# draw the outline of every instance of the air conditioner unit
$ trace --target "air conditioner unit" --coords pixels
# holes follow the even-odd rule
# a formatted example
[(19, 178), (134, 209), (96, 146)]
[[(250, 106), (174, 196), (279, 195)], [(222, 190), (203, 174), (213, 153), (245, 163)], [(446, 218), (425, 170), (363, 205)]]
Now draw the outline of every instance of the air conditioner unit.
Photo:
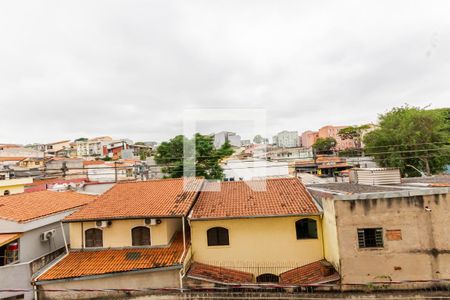
[(43, 242), (51, 240), (53, 237), (54, 239), (55, 233), (56, 235), (56, 231), (57, 230), (54, 229), (41, 233), (40, 238), (41, 242)]
[(113, 223), (110, 221), (96, 221), (96, 227), (99, 228), (105, 228), (111, 225)]
[(159, 219), (154, 219), (146, 218), (144, 221), (144, 225), (147, 226), (154, 226), (160, 224), (161, 224), (162, 221)]

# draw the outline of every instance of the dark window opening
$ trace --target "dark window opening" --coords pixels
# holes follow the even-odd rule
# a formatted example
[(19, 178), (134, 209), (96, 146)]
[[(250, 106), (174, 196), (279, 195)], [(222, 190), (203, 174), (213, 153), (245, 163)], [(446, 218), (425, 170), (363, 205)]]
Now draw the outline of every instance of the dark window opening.
[(225, 228), (219, 227), (215, 227), (208, 230), (207, 233), (208, 246), (214, 246), (229, 245), (229, 239), (228, 230)]
[(266, 274), (262, 274), (256, 277), (256, 281), (259, 283), (278, 283), (279, 281), (279, 277), (276, 275), (268, 273), (264, 273)]
[(135, 246), (146, 246), (151, 245), (150, 233), (150, 229), (147, 227), (140, 226), (132, 229), (132, 245)]
[(86, 247), (103, 247), (102, 232), (102, 230), (94, 228), (93, 228), (85, 231), (85, 241)]
[(368, 228), (364, 229), (358, 229), (358, 240), (359, 248), (374, 248), (383, 247), (383, 229), (381, 228)]
[(10, 191), (9, 190), (5, 190), (4, 192), (4, 196), (6, 196), (10, 195)]
[(304, 219), (299, 220), (295, 223), (296, 229), (296, 233), (297, 239), (317, 239), (318, 235), (317, 234), (317, 222), (312, 219), (306, 218)]

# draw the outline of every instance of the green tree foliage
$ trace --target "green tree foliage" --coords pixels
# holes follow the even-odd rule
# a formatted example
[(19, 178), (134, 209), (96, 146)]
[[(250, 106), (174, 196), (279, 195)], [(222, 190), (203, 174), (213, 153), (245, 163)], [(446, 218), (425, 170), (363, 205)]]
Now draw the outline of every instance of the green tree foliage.
[(232, 154), (233, 150), (228, 142), (218, 149), (214, 149), (213, 140), (212, 136), (205, 136), (197, 133), (191, 140), (182, 135), (178, 135), (169, 141), (161, 143), (156, 152), (155, 157), (155, 161), (159, 164), (164, 165), (163, 171), (173, 178), (182, 177), (185, 173), (189, 176), (201, 176), (210, 179), (223, 179), (223, 171), (219, 164), (221, 159)]
[(341, 129), (338, 133), (338, 134), (342, 140), (346, 140), (351, 139), (355, 142), (355, 148), (360, 149), (361, 147), (362, 136), (365, 130), (369, 129), (371, 127), (368, 125), (363, 125), (361, 126), (352, 126)]
[(366, 154), (373, 156), (382, 167), (399, 167), (403, 175), (410, 176), (418, 176), (421, 174), (414, 169), (420, 170), (428, 174), (433, 174), (441, 172), (450, 160), (450, 152), (449, 143), (450, 134), (449, 109), (429, 110), (407, 106), (395, 108), (379, 117), (379, 128), (367, 134), (364, 139)]
[(333, 149), (336, 145), (336, 141), (335, 139), (331, 137), (326, 137), (328, 138), (318, 138), (312, 147), (318, 153), (326, 154), (327, 153), (331, 153)]
[(74, 142), (81, 141), (88, 141), (88, 138), (82, 137), (75, 139)]
[(256, 144), (262, 144), (264, 142), (264, 138), (259, 134), (257, 135), (253, 138), (253, 142)]

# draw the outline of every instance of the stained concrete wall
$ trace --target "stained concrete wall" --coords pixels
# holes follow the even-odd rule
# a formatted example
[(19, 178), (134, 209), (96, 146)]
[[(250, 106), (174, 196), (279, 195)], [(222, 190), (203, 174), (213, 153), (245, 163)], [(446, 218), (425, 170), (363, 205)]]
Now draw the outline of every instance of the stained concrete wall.
[[(9, 265), (0, 267), (0, 289), (33, 289), (30, 283), (31, 279), (31, 275), (30, 266), (27, 262), (22, 264)], [(24, 299), (33, 299), (33, 293), (29, 292), (0, 292), (0, 299), (11, 297), (15, 296), (24, 295)]]
[[(366, 283), (375, 281), (406, 280), (426, 280), (450, 278), (450, 235), (448, 231), (450, 224), (450, 195), (443, 194), (406, 197), (350, 200), (333, 200), (337, 227), (340, 267), (342, 283)], [(357, 228), (372, 228), (378, 227), (383, 228), (383, 236), (384, 246), (380, 248), (358, 248)], [(396, 230), (401, 232), (401, 239), (389, 237), (388, 230)], [(325, 204), (324, 206), (324, 215), (333, 213)]]
[(104, 297), (104, 299), (109, 299), (115, 297), (127, 297), (129, 294), (122, 292), (107, 291), (66, 292), (46, 292), (46, 290), (53, 289), (133, 289), (156, 288), (180, 288), (180, 278), (178, 269), (172, 270), (138, 273), (119, 274), (107, 277), (101, 278), (60, 282), (51, 283), (51, 282), (45, 284), (39, 287), (39, 299), (89, 299), (99, 297)]

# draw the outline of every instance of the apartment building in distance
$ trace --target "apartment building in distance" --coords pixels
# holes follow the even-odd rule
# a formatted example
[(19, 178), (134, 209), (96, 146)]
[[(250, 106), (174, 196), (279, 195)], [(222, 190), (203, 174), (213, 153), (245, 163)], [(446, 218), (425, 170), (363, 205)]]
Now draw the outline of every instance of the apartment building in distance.
[(241, 147), (242, 145), (240, 136), (233, 132), (232, 132), (223, 131), (218, 133), (214, 134), (214, 140), (213, 144), (216, 149), (220, 148), (225, 142), (229, 142), (230, 145), (234, 147)]
[(273, 144), (279, 147), (284, 148), (298, 147), (299, 145), (299, 136), (297, 131), (282, 131), (273, 137)]
[(98, 137), (86, 140), (86, 141), (80, 140), (82, 141), (76, 141), (75, 144), (77, 155), (78, 157), (101, 156), (103, 156), (103, 146), (107, 145), (108, 143), (112, 141), (112, 138), (108, 136), (101, 136), (103, 137)]
[(301, 138), (302, 147), (307, 148), (311, 148), (314, 144), (319, 136), (319, 132), (317, 131), (310, 131), (310, 130), (302, 133)]

